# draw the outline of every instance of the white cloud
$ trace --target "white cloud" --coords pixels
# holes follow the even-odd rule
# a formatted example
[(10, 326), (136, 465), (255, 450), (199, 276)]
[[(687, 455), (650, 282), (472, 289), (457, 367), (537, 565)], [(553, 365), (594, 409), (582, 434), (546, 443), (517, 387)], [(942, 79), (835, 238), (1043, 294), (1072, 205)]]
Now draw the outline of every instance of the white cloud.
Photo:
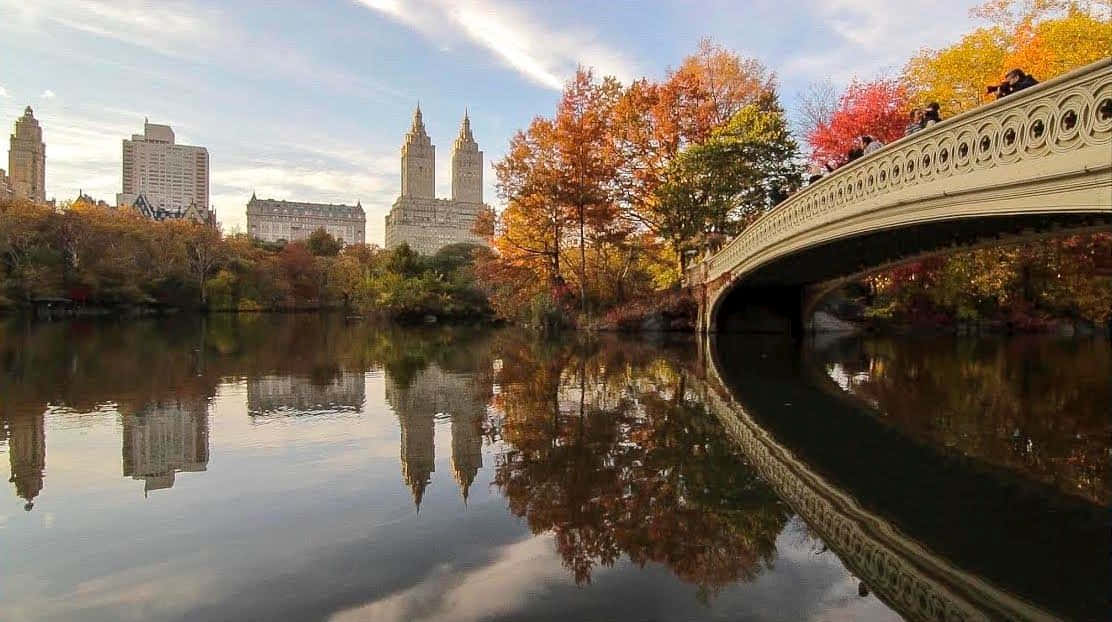
[(3, 86), (0, 86), (0, 98), (10, 98), (11, 96)]
[[(539, 586), (568, 581), (567, 572), (556, 553), (552, 535), (531, 538), (498, 548), (496, 558), (487, 565), (464, 569), (448, 564), (443, 565), (419, 584), (372, 602), (332, 615), (329, 622), (357, 622), (365, 620), (381, 621), (422, 619), (431, 622), (455, 620), (480, 620), (514, 616), (537, 591)], [(491, 594), (498, 594), (499, 598), (490, 598)]]
[[(922, 6), (912, 3), (893, 3), (888, 0), (816, 0), (808, 12), (816, 17), (828, 32), (835, 36), (833, 41), (818, 48), (812, 46), (801, 48), (802, 53), (788, 59), (781, 67), (782, 75), (798, 75), (813, 79), (831, 79), (837, 83), (843, 83), (854, 77), (869, 79), (881, 74), (899, 71), (906, 60), (920, 48), (944, 45), (954, 40), (971, 26), (965, 17), (976, 0), (940, 0), (931, 5), (931, 18), (924, 18)], [(954, 19), (938, 19), (949, 15)]]
[(56, 95), (51, 89), (45, 89), (40, 96), (41, 98), (46, 99), (52, 99), (56, 97)]
[[(0, 0), (0, 11), (21, 11), (21, 30), (43, 30), (42, 26), (53, 26), (144, 49), (167, 57), (202, 65), (237, 71), (246, 75), (259, 74), (304, 85), (325, 86), (333, 91), (380, 99), (386, 98), (407, 99), (409, 94), (399, 92), (388, 84), (346, 71), (331, 63), (323, 62), (291, 46), (281, 37), (268, 36), (267, 32), (238, 27), (219, 10), (202, 8), (185, 2), (162, 3), (155, 12), (145, 0), (85, 0), (78, 2), (63, 0), (38, 0), (32, 4)], [(179, 79), (177, 73), (163, 76), (152, 73), (148, 64), (137, 67), (121, 67), (122, 71), (144, 71), (149, 78)], [(119, 62), (119, 56), (110, 56), (112, 62)]]
[(448, 0), (422, 0), (404, 3), (394, 0), (358, 0), (362, 4), (409, 26), (441, 44), (447, 39), (462, 39), (487, 51), (532, 82), (550, 89), (560, 90), (579, 64), (592, 67), (604, 75), (612, 75), (627, 81), (640, 75), (632, 59), (602, 42), (602, 35), (582, 29), (561, 29), (542, 24), (519, 9), (491, 0), (470, 0), (463, 2)]
[(67, 28), (142, 47), (170, 56), (184, 56), (176, 50), (184, 49), (181, 43), (191, 40), (195, 41), (204, 35), (213, 36), (215, 24), (211, 18), (181, 4), (161, 4), (155, 12), (148, 3), (137, 0), (114, 0), (110, 2), (99, 0), (84, 0), (76, 3), (62, 0), (38, 0), (32, 3), (14, 3), (21, 12), (22, 21), (28, 24), (57, 24)]

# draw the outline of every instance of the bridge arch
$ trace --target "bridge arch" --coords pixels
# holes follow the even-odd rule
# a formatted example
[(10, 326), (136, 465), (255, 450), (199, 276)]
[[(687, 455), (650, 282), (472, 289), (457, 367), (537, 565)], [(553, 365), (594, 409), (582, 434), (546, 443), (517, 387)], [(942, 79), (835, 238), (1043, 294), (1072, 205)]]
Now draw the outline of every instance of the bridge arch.
[(945, 250), (1023, 240), (1053, 232), (1064, 233), (1112, 228), (1112, 57), (942, 122), (898, 141), (848, 165), (784, 201), (711, 256), (691, 268), (684, 277), (700, 302), (698, 328), (703, 331), (793, 332), (800, 329), (808, 286)]

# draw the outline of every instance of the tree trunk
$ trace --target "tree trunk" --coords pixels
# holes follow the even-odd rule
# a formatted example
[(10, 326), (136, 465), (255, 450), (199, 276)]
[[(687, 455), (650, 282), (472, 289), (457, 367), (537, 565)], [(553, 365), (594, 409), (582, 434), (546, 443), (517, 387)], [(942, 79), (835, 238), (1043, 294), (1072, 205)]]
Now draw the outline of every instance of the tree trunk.
[(587, 312), (586, 289), (586, 272), (585, 249), (585, 208), (580, 205), (579, 214), (579, 239), (580, 261), (580, 282), (581, 312), (586, 318)]

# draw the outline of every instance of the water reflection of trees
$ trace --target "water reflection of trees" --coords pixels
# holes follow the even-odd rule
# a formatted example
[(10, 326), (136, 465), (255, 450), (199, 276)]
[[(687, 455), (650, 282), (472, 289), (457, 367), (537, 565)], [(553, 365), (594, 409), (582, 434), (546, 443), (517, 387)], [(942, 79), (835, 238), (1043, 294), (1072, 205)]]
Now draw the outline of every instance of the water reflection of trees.
[(508, 499), (511, 511), (525, 518), (534, 533), (553, 532), (559, 553), (578, 582), (589, 581), (595, 567), (613, 565), (624, 552), (634, 564), (661, 563), (708, 594), (737, 580), (752, 580), (775, 556), (775, 541), (789, 517), (790, 509), (758, 478), (687, 385), (680, 352), (613, 342), (565, 345), (521, 340), (497, 345), (503, 362), (497, 380), (502, 387), (494, 402), (502, 415), (500, 433), (508, 448), (497, 457), (495, 480)]
[(1112, 402), (1112, 358), (1107, 340), (1059, 340), (1040, 338), (1014, 338), (1006, 340), (907, 340), (874, 339), (846, 341), (819, 354), (828, 374), (854, 395), (870, 402), (883, 414), (883, 419), (911, 436), (935, 446), (948, 447), (972, 457), (1025, 474), (1104, 505), (1112, 498), (1112, 482), (1107, 461), (1112, 425), (1107, 406)]

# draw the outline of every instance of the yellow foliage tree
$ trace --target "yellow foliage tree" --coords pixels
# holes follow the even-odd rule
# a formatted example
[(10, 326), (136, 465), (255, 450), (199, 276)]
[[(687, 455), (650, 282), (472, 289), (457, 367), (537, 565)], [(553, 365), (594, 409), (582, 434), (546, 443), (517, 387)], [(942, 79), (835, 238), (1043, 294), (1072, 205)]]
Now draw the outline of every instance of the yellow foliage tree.
[(1019, 67), (1042, 82), (1107, 56), (1112, 48), (1112, 2), (1105, 0), (1094, 2), (1051, 0), (992, 0), (972, 10), (973, 16), (987, 20), (990, 24), (966, 35), (957, 43), (946, 48), (921, 50), (906, 65), (903, 78), (914, 103), (920, 106), (932, 101), (940, 103), (944, 116), (951, 116), (989, 101), (990, 96), (985, 91), (987, 85), (999, 83), (1006, 71)]

